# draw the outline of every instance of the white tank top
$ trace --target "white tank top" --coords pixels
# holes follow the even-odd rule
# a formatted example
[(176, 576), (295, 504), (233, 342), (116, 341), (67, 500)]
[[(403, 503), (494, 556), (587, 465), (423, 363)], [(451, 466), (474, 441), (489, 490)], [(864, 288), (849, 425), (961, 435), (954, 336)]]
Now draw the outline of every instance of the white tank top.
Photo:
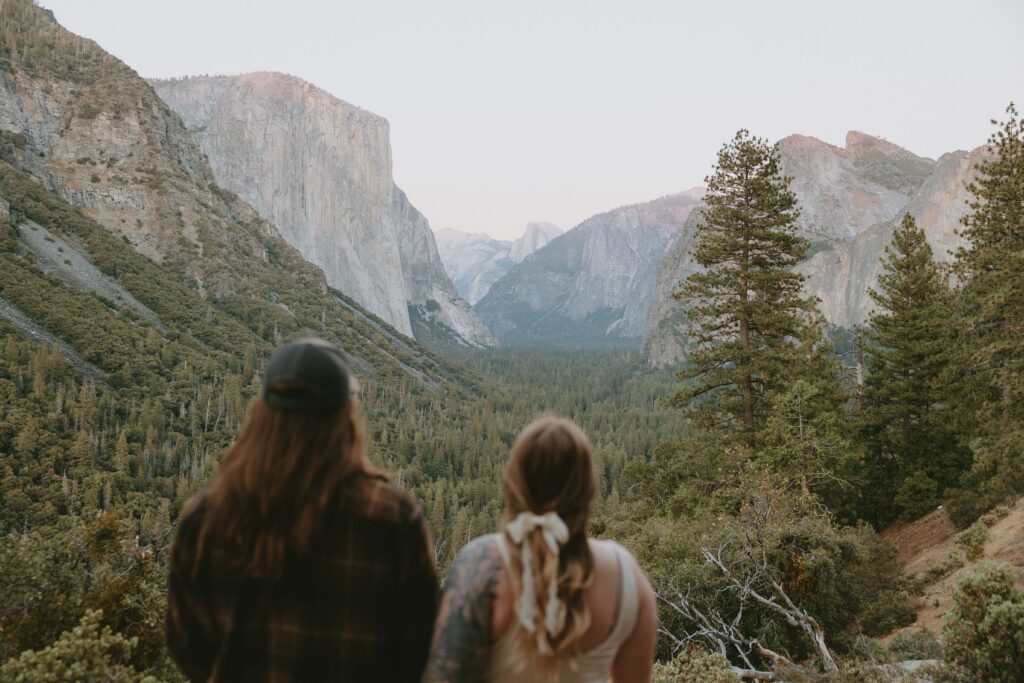
[[(560, 671), (549, 680), (556, 680), (562, 683), (605, 683), (609, 680), (610, 670), (618, 650), (634, 630), (639, 606), (637, 582), (632, 561), (627, 551), (616, 543), (610, 542), (615, 552), (620, 570), (619, 594), (615, 622), (611, 632), (601, 644), (566, 661)], [(488, 678), (491, 683), (536, 683), (537, 676), (528, 663), (523, 667), (523, 657), (516, 639), (517, 626), (514, 620), (495, 644), (492, 652)], [(507, 570), (511, 565), (504, 535), (499, 534), (495, 537)]]

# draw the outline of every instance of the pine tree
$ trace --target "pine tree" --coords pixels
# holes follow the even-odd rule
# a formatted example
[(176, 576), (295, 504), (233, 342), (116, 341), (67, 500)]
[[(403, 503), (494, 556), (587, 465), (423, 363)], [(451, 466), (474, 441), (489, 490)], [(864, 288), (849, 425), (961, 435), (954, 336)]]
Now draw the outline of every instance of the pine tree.
[(956, 272), (963, 284), (960, 298), (965, 330), (965, 352), (964, 375), (978, 381), (978, 414), (973, 423), (979, 426), (979, 465), (991, 484), (989, 493), (993, 498), (1024, 487), (1024, 122), (1012, 102), (1007, 109), (1008, 118), (992, 136), (987, 143), (990, 157), (978, 165), (978, 178), (967, 187), (975, 198), (970, 204), (972, 212), (964, 218), (962, 236), (967, 244), (956, 253)]
[(952, 337), (948, 315), (953, 303), (946, 275), (934, 258), (923, 231), (909, 214), (904, 216), (885, 252), (878, 288), (868, 291), (877, 308), (870, 314), (864, 334), (864, 348), (867, 358), (867, 373), (863, 389), (860, 437), (865, 446), (865, 503), (877, 525), (889, 521), (900, 507), (905, 514), (914, 515), (935, 505), (942, 490), (955, 484), (965, 464), (964, 455), (949, 421), (951, 399), (947, 385), (951, 359)]
[(692, 256), (703, 270), (689, 276), (675, 298), (687, 301), (693, 347), (688, 366), (678, 376), (687, 385), (672, 398), (673, 404), (688, 407), (706, 426), (722, 431), (752, 449), (757, 445), (774, 394), (786, 386), (801, 357), (801, 345), (813, 344), (820, 336), (812, 323), (815, 301), (802, 294), (803, 277), (790, 269), (805, 257), (808, 243), (794, 232), (799, 211), (796, 197), (789, 187), (790, 180), (780, 174), (778, 149), (742, 130), (720, 150), (714, 174), (707, 179), (706, 205)]

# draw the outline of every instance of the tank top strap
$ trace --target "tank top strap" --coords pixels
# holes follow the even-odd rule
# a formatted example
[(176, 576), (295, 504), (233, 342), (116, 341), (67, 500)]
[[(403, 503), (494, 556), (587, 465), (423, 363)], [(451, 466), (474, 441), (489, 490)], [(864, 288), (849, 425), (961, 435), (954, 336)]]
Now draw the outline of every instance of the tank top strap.
[(504, 566), (507, 571), (511, 571), (511, 558), (510, 553), (504, 533), (499, 532), (492, 535), (496, 544)]
[(613, 644), (616, 648), (630, 636), (634, 630), (638, 614), (639, 604), (639, 597), (633, 560), (627, 551), (617, 543), (612, 542), (611, 544), (615, 552), (620, 569), (620, 595), (615, 624), (607, 642)]

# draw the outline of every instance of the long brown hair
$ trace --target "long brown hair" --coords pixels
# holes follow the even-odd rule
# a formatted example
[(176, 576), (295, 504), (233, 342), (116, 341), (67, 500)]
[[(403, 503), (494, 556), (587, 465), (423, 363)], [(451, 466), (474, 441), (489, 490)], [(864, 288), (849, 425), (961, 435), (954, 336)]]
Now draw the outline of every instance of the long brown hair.
[[(578, 643), (591, 624), (590, 612), (584, 600), (584, 592), (592, 580), (594, 561), (587, 539), (587, 528), (597, 485), (588, 439), (580, 428), (570, 420), (546, 416), (535, 421), (523, 430), (514, 443), (503, 481), (506, 515), (509, 521), (524, 511), (537, 514), (556, 512), (567, 527), (570, 535), (555, 557), (537, 529), (522, 541), (531, 546), (533, 586), (546, 587), (556, 580), (558, 600), (566, 607), (565, 624), (558, 633), (549, 634), (539, 618), (531, 634), (517, 619), (514, 624), (525, 659), (539, 672), (552, 672), (559, 663), (578, 652)], [(510, 552), (512, 585), (517, 607), (522, 587), (523, 557), (522, 547), (515, 543), (506, 529), (505, 540)], [(538, 614), (544, 616), (547, 591), (539, 588), (535, 593)]]
[[(358, 476), (375, 474), (364, 456), (362, 445), (363, 428), (355, 397), (350, 397), (340, 409), (327, 413), (307, 413), (273, 408), (258, 396), (251, 404), (240, 433), (221, 461), (219, 474), (203, 498), (204, 511), (199, 534), (195, 570), (205, 557), (223, 569), (234, 569), (251, 578), (280, 579), (289, 559), (307, 556), (315, 546), (330, 508), (344, 488), (365, 478)], [(301, 391), (300, 386), (274, 385), (275, 394)]]

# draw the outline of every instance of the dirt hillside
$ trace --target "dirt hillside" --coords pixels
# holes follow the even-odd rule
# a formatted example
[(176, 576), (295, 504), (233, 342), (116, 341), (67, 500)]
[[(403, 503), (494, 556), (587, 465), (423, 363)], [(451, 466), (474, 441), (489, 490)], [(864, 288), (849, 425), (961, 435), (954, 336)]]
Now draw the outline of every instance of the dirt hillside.
[[(960, 568), (925, 585), (917, 604), (918, 620), (909, 628), (922, 628), (934, 632), (941, 630), (943, 616), (952, 604), (952, 595), (959, 575), (986, 561), (1008, 566), (1014, 571), (1018, 586), (1024, 589), (1024, 497), (1010, 505), (1009, 514), (995, 522), (989, 529), (983, 555), (979, 560), (966, 563)], [(909, 523), (899, 522), (886, 529), (881, 535), (897, 546), (897, 560), (908, 576), (921, 577), (945, 564), (950, 567), (951, 558), (964, 556), (954, 540), (957, 530), (942, 508)]]

